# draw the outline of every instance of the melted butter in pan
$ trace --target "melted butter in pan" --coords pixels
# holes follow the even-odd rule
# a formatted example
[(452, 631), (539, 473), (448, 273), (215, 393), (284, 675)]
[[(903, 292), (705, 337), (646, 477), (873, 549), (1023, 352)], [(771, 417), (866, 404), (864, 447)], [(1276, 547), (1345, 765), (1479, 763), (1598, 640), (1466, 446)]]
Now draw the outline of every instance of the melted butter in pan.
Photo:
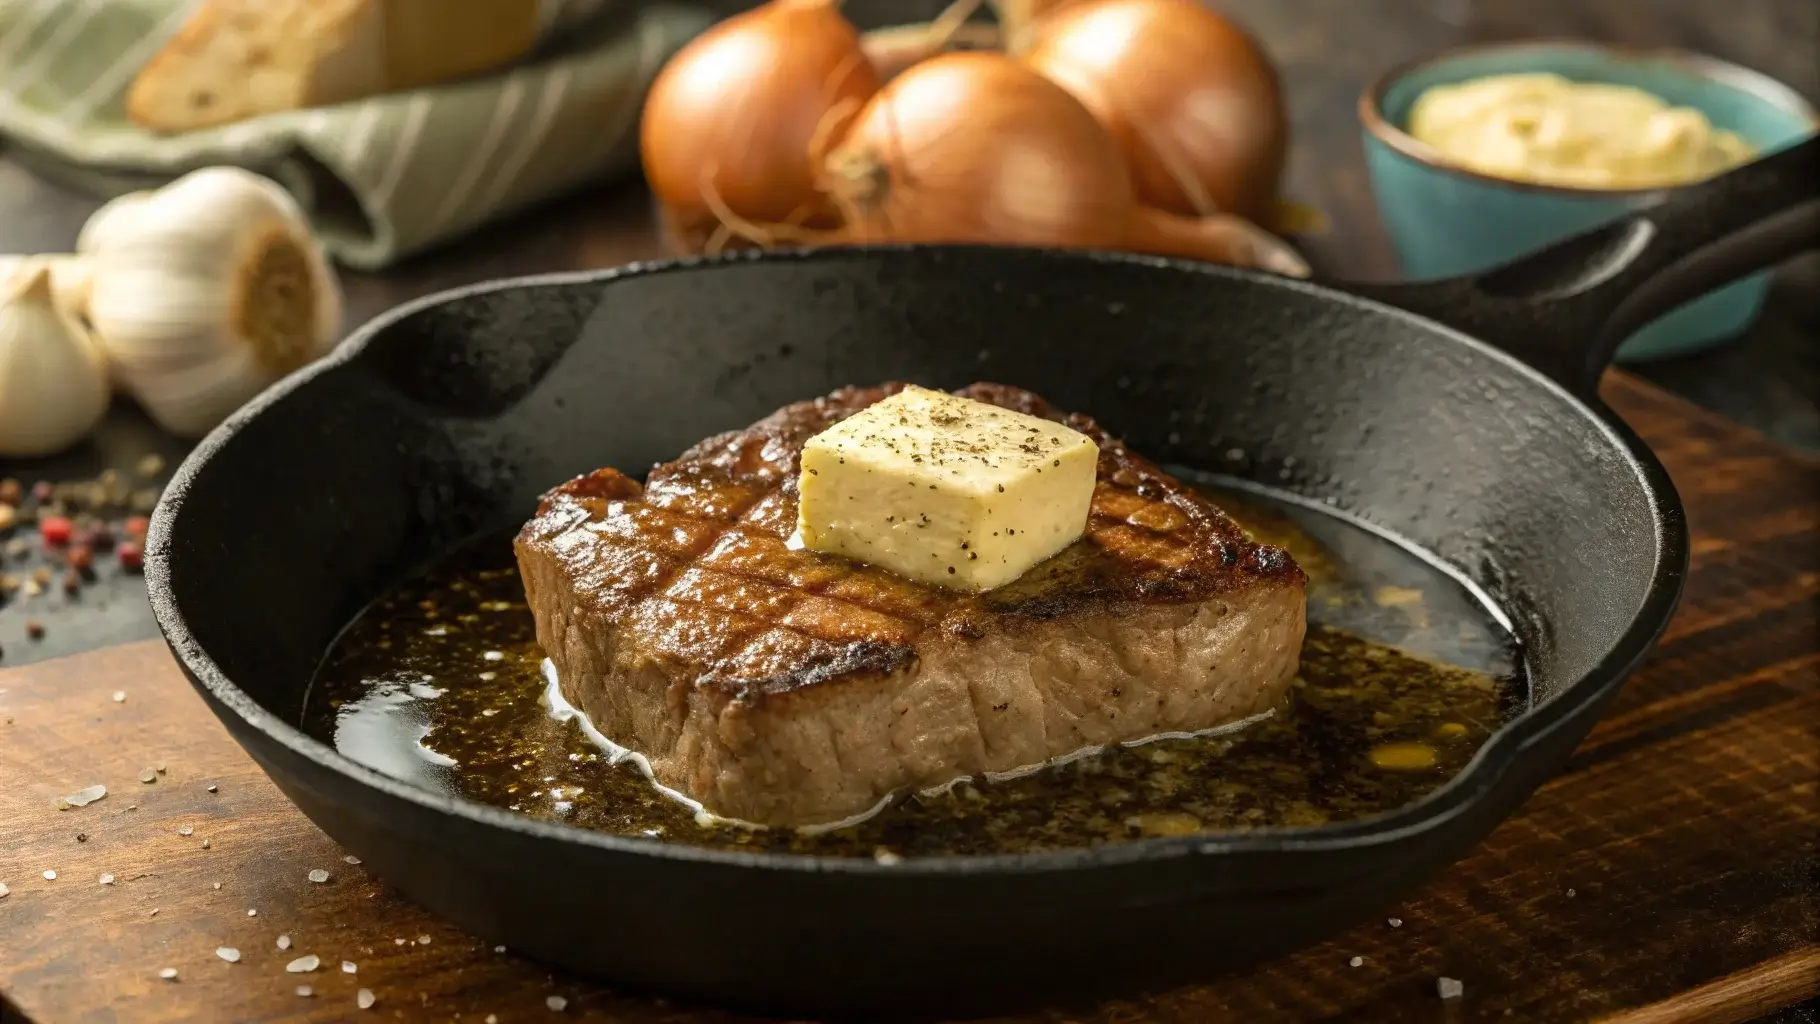
[(628, 836), (717, 847), (861, 856), (1023, 852), (1095, 845), (1149, 836), (1347, 821), (1391, 811), (1427, 794), (1451, 778), (1525, 697), (1519, 656), (1506, 633), (1459, 585), (1406, 550), (1342, 520), (1259, 496), (1221, 492), (1213, 496), (1260, 540), (1287, 548), (1309, 574), (1309, 630), (1291, 707), (1240, 732), (1116, 748), (1018, 778), (955, 785), (940, 794), (910, 795), (858, 825), (814, 835), (698, 824), (693, 811), (658, 793), (630, 760), (612, 764), (575, 721), (557, 721), (543, 700), (542, 658), (506, 537), (478, 543), (377, 601), (345, 634), (325, 661), (305, 709), (305, 729), (354, 759), (408, 782), (531, 815)]

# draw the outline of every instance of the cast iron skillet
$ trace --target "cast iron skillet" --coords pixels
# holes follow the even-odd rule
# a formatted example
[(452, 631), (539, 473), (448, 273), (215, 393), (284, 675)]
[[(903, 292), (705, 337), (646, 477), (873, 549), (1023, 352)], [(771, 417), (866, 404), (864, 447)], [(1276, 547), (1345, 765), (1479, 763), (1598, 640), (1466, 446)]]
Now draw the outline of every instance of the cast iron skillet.
[[(1481, 276), (1425, 284), (1337, 289), (1181, 261), (957, 246), (818, 251), (653, 264), (476, 286), (405, 306), (365, 327), (331, 359), (275, 387), (209, 437), (180, 469), (154, 519), (146, 567), (158, 620), (181, 665), (232, 734), (310, 818), (403, 892), (488, 941), (619, 984), (718, 1004), (798, 1014), (970, 1012), (1145, 990), (1283, 952), (1372, 915), (1466, 851), (1559, 766), (1666, 624), (1682, 583), (1688, 540), (1677, 495), (1657, 461), (1594, 395), (1595, 380), (1621, 337), (1682, 299), (1820, 241), (1820, 142), (1808, 141), (1620, 222)], [(1536, 700), (1439, 793), (1389, 816), (1335, 826), (1170, 838), (1053, 854), (876, 862), (720, 852), (587, 833), (415, 789), (348, 760), (296, 728), (311, 672), (338, 629), (391, 582), (479, 531), (524, 519), (544, 488), (604, 463), (636, 470), (797, 399), (892, 378), (951, 388), (980, 378), (1017, 384), (1092, 415), (1156, 459), (1247, 476), (1352, 514), (1451, 565), (1503, 610), (1527, 650)]]

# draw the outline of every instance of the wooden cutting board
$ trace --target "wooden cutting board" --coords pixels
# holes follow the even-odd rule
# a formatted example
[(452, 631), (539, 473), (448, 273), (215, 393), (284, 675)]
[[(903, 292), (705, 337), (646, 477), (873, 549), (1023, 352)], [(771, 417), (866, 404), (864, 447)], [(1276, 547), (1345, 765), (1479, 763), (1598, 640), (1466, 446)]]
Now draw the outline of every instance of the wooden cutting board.
[[(1032, 1015), (1026, 1021), (1176, 1022), (1304, 1020), (1743, 1021), (1820, 993), (1820, 623), (1820, 464), (1622, 375), (1612, 376), (1607, 397), (1661, 455), (1685, 497), (1695, 540), (1687, 595), (1661, 646), (1564, 770), (1482, 845), (1393, 912), (1248, 975), (1085, 1010)], [(376, 1019), (731, 1023), (743, 1017), (626, 998), (551, 972), (444, 924), (392, 894), (287, 803), (210, 716), (160, 644), (143, 642), (0, 673), (0, 885), (0, 1018), (55, 1024), (74, 1021), (361, 1020), (357, 990), (372, 991)], [(99, 803), (59, 812), (55, 800), (97, 782), (110, 791)], [(1436, 993), (1440, 976), (1463, 981), (1464, 996), (1444, 1002)], [(288, 973), (287, 963), (310, 954), (322, 961), (314, 972)], [(238, 963), (218, 958), (217, 947), (238, 949)]]

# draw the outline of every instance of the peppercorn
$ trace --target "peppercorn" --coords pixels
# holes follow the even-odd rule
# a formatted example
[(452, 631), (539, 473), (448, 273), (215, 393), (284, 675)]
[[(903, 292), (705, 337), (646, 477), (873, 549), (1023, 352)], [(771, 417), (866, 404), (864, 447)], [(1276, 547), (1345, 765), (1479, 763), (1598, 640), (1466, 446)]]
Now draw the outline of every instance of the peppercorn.
[(131, 541), (122, 541), (116, 549), (117, 558), (122, 568), (128, 571), (137, 571), (143, 568), (143, 549), (139, 543)]
[(45, 634), (45, 627), (39, 620), (28, 620), (25, 624), (25, 630), (28, 638), (35, 641), (42, 639)]
[(66, 561), (70, 568), (78, 571), (87, 570), (92, 566), (93, 558), (93, 548), (86, 543), (75, 543), (70, 546), (66, 557)]
[(45, 546), (58, 547), (68, 544), (72, 537), (73, 525), (67, 517), (56, 515), (44, 517), (40, 520), (39, 528)]

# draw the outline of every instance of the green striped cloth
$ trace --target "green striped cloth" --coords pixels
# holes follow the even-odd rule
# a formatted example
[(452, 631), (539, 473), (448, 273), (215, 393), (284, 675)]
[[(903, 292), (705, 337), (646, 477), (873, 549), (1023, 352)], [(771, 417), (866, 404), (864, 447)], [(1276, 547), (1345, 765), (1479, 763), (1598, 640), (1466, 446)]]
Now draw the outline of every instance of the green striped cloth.
[(194, 133), (160, 136), (136, 128), (124, 116), (123, 98), (137, 71), (197, 6), (197, 0), (0, 0), (0, 140), (39, 169), (104, 196), (149, 186), (200, 166), (241, 165), (276, 178), (297, 194), (331, 253), (358, 268), (379, 268), (519, 208), (635, 165), (639, 109), (650, 80), (672, 52), (708, 23), (705, 13), (660, 2), (631, 9), (600, 0), (545, 0), (546, 44), (532, 60), (494, 75), (336, 106), (292, 112)]

